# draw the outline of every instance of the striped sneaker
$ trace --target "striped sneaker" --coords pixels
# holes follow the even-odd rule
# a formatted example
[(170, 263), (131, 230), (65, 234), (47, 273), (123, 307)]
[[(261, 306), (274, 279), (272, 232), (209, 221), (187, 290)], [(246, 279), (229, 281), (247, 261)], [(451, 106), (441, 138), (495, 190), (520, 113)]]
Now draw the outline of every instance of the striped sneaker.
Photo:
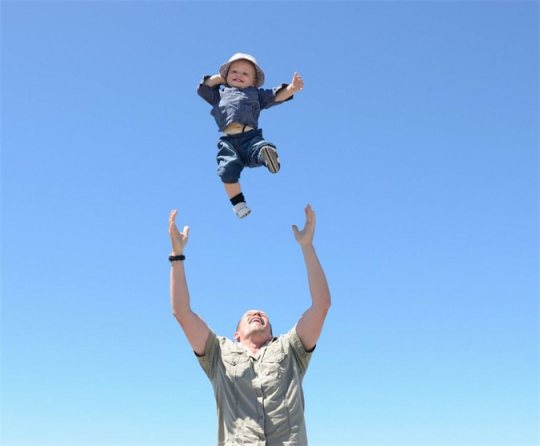
[(274, 174), (278, 172), (280, 169), (279, 157), (275, 148), (270, 146), (265, 146), (261, 148), (260, 153), (264, 161), (266, 166), (270, 172)]
[(241, 219), (245, 217), (250, 214), (251, 211), (249, 207), (248, 208), (245, 202), (240, 202), (233, 207), (233, 211), (237, 214), (237, 216)]

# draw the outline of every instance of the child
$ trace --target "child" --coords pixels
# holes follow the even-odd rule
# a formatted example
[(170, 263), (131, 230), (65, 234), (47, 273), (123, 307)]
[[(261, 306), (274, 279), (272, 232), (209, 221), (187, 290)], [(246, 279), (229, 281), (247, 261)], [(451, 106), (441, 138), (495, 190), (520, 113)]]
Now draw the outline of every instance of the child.
[(275, 145), (263, 139), (262, 131), (258, 126), (260, 111), (292, 99), (294, 94), (303, 89), (303, 80), (295, 71), (291, 85), (284, 83), (272, 89), (259, 88), (264, 84), (265, 76), (254, 57), (247, 54), (237, 53), (227, 62), (220, 67), (218, 75), (204, 76), (197, 88), (197, 93), (213, 107), (211, 113), (223, 135), (218, 141), (218, 174), (223, 182), (234, 211), (240, 219), (246, 217), (251, 211), (247, 206), (239, 182), (240, 174), (244, 167), (255, 167), (266, 166), (271, 173), (277, 173), (281, 167)]

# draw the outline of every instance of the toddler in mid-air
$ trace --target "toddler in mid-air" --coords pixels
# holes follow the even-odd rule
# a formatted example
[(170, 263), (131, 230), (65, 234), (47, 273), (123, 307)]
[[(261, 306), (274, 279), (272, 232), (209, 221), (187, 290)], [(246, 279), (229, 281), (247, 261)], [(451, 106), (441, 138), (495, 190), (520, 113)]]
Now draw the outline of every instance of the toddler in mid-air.
[(217, 123), (219, 131), (224, 133), (217, 142), (218, 150), (217, 156), (218, 172), (234, 210), (239, 218), (245, 218), (251, 211), (247, 205), (239, 183), (240, 175), (244, 167), (255, 167), (266, 166), (271, 173), (277, 173), (281, 167), (275, 145), (263, 139), (262, 130), (258, 126), (260, 111), (282, 103), (293, 98), (294, 93), (303, 89), (303, 80), (295, 71), (291, 85), (284, 83), (272, 89), (259, 88), (264, 84), (265, 76), (254, 57), (247, 54), (237, 53), (221, 66), (218, 74), (211, 76), (204, 76), (197, 88), (197, 93), (212, 106), (211, 114)]

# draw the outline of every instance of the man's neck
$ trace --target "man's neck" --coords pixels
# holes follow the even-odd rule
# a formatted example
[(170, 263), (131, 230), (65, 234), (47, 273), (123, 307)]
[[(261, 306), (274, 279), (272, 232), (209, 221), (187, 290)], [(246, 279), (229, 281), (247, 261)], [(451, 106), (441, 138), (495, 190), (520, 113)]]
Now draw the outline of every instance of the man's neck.
[(253, 356), (256, 356), (262, 348), (266, 346), (270, 341), (272, 339), (261, 339), (261, 340), (249, 338), (241, 341), (240, 342), (248, 351), (252, 353)]

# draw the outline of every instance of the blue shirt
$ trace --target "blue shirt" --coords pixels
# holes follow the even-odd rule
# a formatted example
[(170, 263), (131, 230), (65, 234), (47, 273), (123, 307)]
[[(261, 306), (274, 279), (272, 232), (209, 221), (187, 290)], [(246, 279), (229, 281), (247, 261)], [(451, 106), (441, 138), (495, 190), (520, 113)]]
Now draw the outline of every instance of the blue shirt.
[(203, 83), (211, 76), (204, 76), (197, 88), (197, 93), (212, 106), (211, 114), (214, 118), (218, 126), (218, 130), (222, 133), (229, 124), (233, 122), (249, 126), (253, 128), (258, 128), (258, 120), (261, 110), (269, 108), (287, 101), (293, 99), (294, 95), (284, 101), (275, 102), (276, 95), (281, 89), (285, 88), (289, 85), (284, 83), (279, 86), (272, 89), (263, 89), (254, 87), (250, 87), (243, 89), (239, 89), (235, 87), (226, 87), (222, 88), (218, 85), (211, 87)]

